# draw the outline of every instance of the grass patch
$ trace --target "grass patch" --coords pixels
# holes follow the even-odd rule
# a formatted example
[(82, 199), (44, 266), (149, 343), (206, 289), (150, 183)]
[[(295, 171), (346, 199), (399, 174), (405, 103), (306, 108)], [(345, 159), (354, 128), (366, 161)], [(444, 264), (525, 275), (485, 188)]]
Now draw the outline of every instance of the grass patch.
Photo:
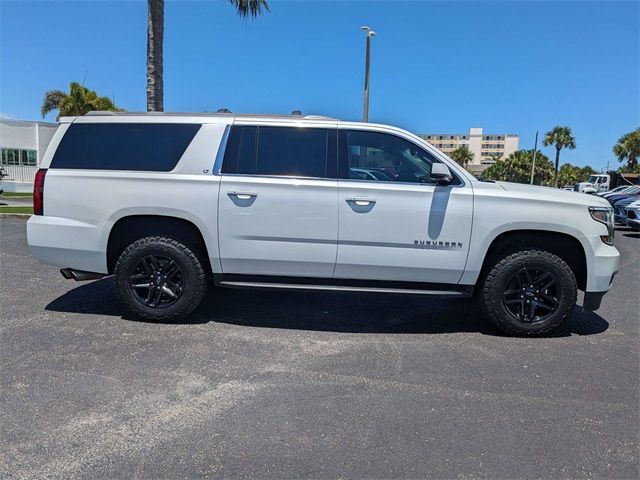
[(32, 197), (34, 193), (28, 192), (4, 192), (1, 196), (7, 198), (18, 197)]
[(7, 213), (28, 214), (33, 215), (33, 207), (31, 206), (0, 206), (0, 214)]

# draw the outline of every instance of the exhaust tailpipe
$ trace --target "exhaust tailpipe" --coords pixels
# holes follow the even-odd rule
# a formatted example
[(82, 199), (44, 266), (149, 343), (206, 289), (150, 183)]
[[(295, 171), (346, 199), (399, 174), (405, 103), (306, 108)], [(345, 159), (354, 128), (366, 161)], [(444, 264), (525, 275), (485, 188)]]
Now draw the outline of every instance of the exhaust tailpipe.
[(75, 270), (70, 268), (65, 268), (60, 270), (62, 276), (66, 279), (72, 279), (76, 281), (82, 281), (99, 279), (105, 276), (104, 274), (79, 270)]

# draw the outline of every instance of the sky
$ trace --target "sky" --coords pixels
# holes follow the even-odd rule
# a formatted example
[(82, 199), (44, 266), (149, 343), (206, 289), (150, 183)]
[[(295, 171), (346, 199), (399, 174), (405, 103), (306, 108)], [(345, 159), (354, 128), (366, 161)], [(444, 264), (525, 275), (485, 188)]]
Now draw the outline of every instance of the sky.
[[(578, 148), (562, 152), (561, 161), (600, 169), (618, 164), (610, 149), (619, 137), (640, 125), (639, 71), (640, 5), (638, 1), (426, 1), (270, 1), (271, 12), (253, 20), (241, 20), (227, 1), (165, 1), (165, 111), (213, 111), (224, 107), (236, 112), (289, 113), (293, 110), (357, 121), (362, 117), (365, 36), (359, 28), (366, 23), (378, 33), (372, 42), (370, 121), (395, 125), (417, 133), (467, 133), (470, 127), (483, 127), (486, 133), (518, 133), (521, 148), (533, 148), (536, 128), (542, 135), (557, 124), (571, 126)], [(118, 105), (130, 111), (146, 110), (146, 1), (56, 1), (0, 0), (0, 116), (39, 121), (42, 98), (47, 89), (68, 89), (69, 82), (78, 81), (102, 95), (113, 97)], [(552, 159), (553, 147), (540, 147)], [(55, 113), (45, 118), (55, 122)]]

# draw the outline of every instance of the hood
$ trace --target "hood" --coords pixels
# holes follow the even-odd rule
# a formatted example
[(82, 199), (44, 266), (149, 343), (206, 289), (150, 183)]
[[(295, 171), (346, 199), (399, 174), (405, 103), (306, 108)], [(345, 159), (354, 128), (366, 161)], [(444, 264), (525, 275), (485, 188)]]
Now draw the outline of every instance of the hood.
[(631, 196), (627, 196), (616, 199), (613, 203), (617, 206), (621, 206), (630, 204), (634, 202), (639, 198), (638, 195), (633, 195)]
[(505, 190), (513, 193), (519, 196), (542, 201), (547, 201), (589, 206), (598, 206), (611, 207), (608, 201), (603, 198), (593, 195), (572, 191), (565, 190), (557, 188), (506, 182), (495, 182)]

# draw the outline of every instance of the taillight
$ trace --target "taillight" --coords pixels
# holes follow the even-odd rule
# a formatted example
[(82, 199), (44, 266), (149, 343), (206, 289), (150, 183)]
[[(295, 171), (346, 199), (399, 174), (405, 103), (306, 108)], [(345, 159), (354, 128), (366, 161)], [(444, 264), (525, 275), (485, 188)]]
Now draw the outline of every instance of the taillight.
[(43, 215), (43, 211), (44, 199), (43, 195), (45, 176), (48, 169), (39, 169), (36, 173), (34, 183), (33, 201), (33, 205), (34, 215)]

